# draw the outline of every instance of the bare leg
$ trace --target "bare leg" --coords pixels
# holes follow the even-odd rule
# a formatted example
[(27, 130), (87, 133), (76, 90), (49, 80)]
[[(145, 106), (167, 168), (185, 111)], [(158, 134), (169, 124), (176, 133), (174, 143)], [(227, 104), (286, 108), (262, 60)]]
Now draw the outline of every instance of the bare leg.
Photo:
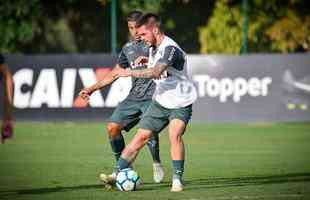
[[(133, 162), (138, 154), (140, 150), (148, 141), (152, 135), (152, 131), (144, 129), (139, 129), (135, 136), (134, 137), (128, 145), (126, 146), (121, 155), (121, 158), (127, 161), (129, 164)], [(124, 168), (120, 166), (120, 169)]]
[[(141, 129), (139, 129), (137, 133), (129, 144), (125, 147), (125, 145), (121, 152), (121, 156), (117, 159), (116, 169), (115, 172), (110, 175), (103, 173), (100, 174), (100, 178), (107, 188), (111, 188), (111, 185), (115, 182), (117, 170), (119, 170), (130, 167), (131, 164), (134, 160), (138, 154), (139, 150), (145, 145), (151, 136), (152, 132), (147, 130)], [(114, 138), (115, 141), (120, 134), (121, 136), (120, 131), (118, 135), (117, 136), (117, 131), (119, 130), (117, 126), (114, 126), (115, 122), (114, 124), (110, 124), (108, 127), (108, 131), (110, 138)], [(113, 147), (112, 145), (112, 150), (114, 151)]]
[(112, 122), (109, 122), (107, 125), (107, 130), (111, 146), (113, 152), (115, 156), (117, 162), (122, 152), (125, 147), (125, 142), (123, 137), (121, 133), (121, 131), (123, 128), (120, 124)]
[(184, 132), (186, 127), (185, 123), (181, 120), (177, 119), (173, 119), (169, 124), (169, 138), (171, 146), (171, 156), (172, 160), (184, 160), (185, 154), (184, 142), (183, 141), (182, 136)]
[(182, 137), (186, 127), (186, 124), (181, 120), (177, 119), (173, 119), (169, 124), (169, 138), (171, 146), (171, 156), (173, 167), (173, 171), (172, 186), (171, 191), (174, 192), (178, 192), (183, 190), (182, 178), (184, 170), (184, 166), (185, 152), (184, 143)]

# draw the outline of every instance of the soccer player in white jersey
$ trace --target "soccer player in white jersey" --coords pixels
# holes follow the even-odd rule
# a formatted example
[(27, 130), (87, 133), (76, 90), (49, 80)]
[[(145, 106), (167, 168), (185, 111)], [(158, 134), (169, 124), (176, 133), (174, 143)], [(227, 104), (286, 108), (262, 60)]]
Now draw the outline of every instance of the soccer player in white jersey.
[(192, 113), (192, 105), (197, 97), (197, 92), (193, 83), (187, 75), (186, 55), (184, 51), (179, 47), (177, 43), (163, 33), (160, 28), (161, 24), (160, 19), (156, 14), (149, 13), (142, 16), (136, 23), (137, 33), (145, 43), (154, 48), (149, 57), (141, 57), (135, 62), (148, 62), (148, 68), (141, 70), (122, 70), (118, 76), (130, 76), (138, 78), (151, 78), (155, 79), (156, 87), (152, 102), (148, 109), (139, 123), (139, 128), (137, 133), (130, 143), (126, 147), (123, 151), (117, 165), (120, 170), (129, 167), (136, 157), (141, 148), (144, 146), (152, 135), (157, 133), (164, 127), (168, 126), (171, 156), (173, 167), (172, 187), (171, 192), (178, 192), (183, 190), (183, 184), (182, 177), (184, 170), (184, 165), (185, 151), (182, 136), (191, 117)]

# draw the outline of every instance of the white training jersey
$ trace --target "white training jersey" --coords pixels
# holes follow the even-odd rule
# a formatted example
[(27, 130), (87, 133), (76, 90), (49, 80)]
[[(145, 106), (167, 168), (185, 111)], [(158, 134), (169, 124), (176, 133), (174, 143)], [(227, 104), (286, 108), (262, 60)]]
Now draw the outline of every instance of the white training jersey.
[(170, 38), (165, 36), (162, 42), (154, 52), (151, 47), (150, 50), (148, 67), (154, 67), (158, 63), (164, 63), (168, 65), (167, 69), (162, 75), (161, 79), (155, 80), (156, 86), (155, 92), (153, 98), (157, 102), (164, 107), (170, 109), (185, 107), (193, 103), (197, 98), (197, 91), (192, 81), (189, 77), (187, 73), (187, 60), (186, 53), (179, 47), (177, 43)]

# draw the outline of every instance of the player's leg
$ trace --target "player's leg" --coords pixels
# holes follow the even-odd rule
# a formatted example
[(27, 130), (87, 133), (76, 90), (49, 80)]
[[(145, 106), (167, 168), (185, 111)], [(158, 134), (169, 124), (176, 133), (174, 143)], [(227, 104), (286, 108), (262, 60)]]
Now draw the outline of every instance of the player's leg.
[(143, 116), (139, 123), (139, 128), (137, 133), (129, 144), (125, 147), (119, 160), (118, 165), (119, 169), (122, 169), (128, 167), (135, 159), (139, 151), (148, 141), (154, 134), (158, 133), (167, 125), (168, 121), (168, 113), (157, 103), (152, 101), (149, 106), (147, 110), (143, 115)]
[(153, 162), (153, 179), (155, 183), (160, 183), (163, 181), (165, 173), (164, 172), (163, 166), (162, 166), (159, 153), (159, 140), (158, 133), (154, 134), (153, 134), (149, 141), (147, 143), (148, 148), (151, 154), (152, 154)]
[(121, 155), (121, 156), (118, 161), (117, 166), (118, 170), (121, 170), (125, 168), (128, 168), (135, 159), (141, 149), (148, 141), (152, 135), (152, 131), (151, 130), (141, 129), (141, 127), (127, 146), (126, 146)]
[[(125, 142), (122, 133), (123, 130), (128, 131), (133, 127), (139, 122), (139, 109), (136, 109), (135, 104), (132, 102), (128, 100), (124, 100), (124, 101), (120, 103), (116, 109), (114, 111), (107, 124), (107, 131), (110, 142), (111, 148), (114, 155), (117, 163), (118, 160), (121, 154), (121, 153), (125, 147)], [(112, 174), (101, 173), (100, 176), (100, 180), (104, 183), (109, 186), (109, 184), (114, 182), (113, 181), (115, 180), (117, 172), (117, 168), (116, 165), (112, 173)]]
[(176, 192), (182, 191), (183, 189), (183, 183), (182, 178), (184, 171), (185, 151), (184, 142), (182, 138), (186, 128), (186, 126), (191, 116), (192, 110), (192, 105), (187, 107), (173, 110), (169, 118), (170, 119), (169, 126), (169, 139), (171, 147), (171, 156), (173, 168), (172, 186), (171, 191)]
[(153, 161), (154, 165), (156, 162), (156, 164), (160, 164), (161, 163), (159, 151), (159, 139), (158, 134), (154, 135), (153, 135), (147, 143), (148, 148), (151, 154)]
[(107, 124), (107, 130), (112, 150), (112, 151), (115, 156), (117, 162), (119, 158), (120, 157), (121, 153), (125, 147), (125, 142), (122, 134), (122, 130), (128, 131), (138, 123), (139, 121), (140, 110), (139, 110), (137, 105), (133, 102), (129, 100), (124, 100), (124, 101), (120, 103), (116, 109), (114, 111)]
[[(153, 134), (147, 143), (148, 148), (153, 160), (153, 179), (155, 183), (159, 183), (163, 181), (164, 176), (164, 172), (163, 168), (161, 164), (159, 149), (159, 137), (158, 133), (154, 134)], [(152, 101), (150, 100), (146, 101), (144, 101), (142, 106), (141, 107), (142, 114), (144, 114), (147, 110), (149, 106)]]
[(122, 154), (117, 163), (117, 166), (119, 170), (129, 167), (135, 159), (139, 152), (141, 148), (145, 145), (152, 135), (159, 132), (167, 125), (168, 121), (168, 117), (167, 113), (163, 112), (152, 102), (150, 106), (139, 123), (139, 128), (137, 133), (132, 140), (125, 148), (122, 153)]
[(151, 136), (152, 132), (147, 130), (139, 129), (137, 133), (131, 141), (123, 150), (121, 155), (117, 161), (116, 167), (114, 172), (112, 174), (108, 175), (104, 173), (101, 173), (100, 176), (101, 181), (105, 183), (106, 187), (111, 188), (112, 186), (115, 182), (117, 174), (117, 172), (123, 169), (131, 167), (131, 163), (134, 161), (140, 150), (147, 142)]
[(108, 122), (106, 127), (112, 151), (115, 157), (115, 158), (117, 162), (119, 158), (123, 149), (125, 148), (125, 142), (122, 134), (121, 133), (123, 127), (120, 123), (112, 122)]
[[(120, 123), (112, 122), (108, 122), (106, 127), (112, 151), (115, 157), (117, 163), (122, 151), (125, 147), (125, 142), (123, 137), (121, 133), (121, 131), (123, 128), (123, 127)], [(113, 183), (116, 178), (116, 170), (115, 168), (111, 174), (100, 173), (99, 177), (102, 182), (104, 183), (107, 188), (111, 188), (112, 187), (109, 183)]]
[[(117, 162), (116, 167), (118, 171), (123, 170), (121, 169), (129, 168), (141, 149), (147, 142), (151, 136), (152, 135), (152, 131), (148, 130), (140, 129), (139, 128), (137, 133), (131, 141), (124, 149), (120, 157)], [(100, 176), (101, 180), (105, 183), (106, 187), (111, 188), (112, 186), (115, 182), (116, 178), (116, 173), (114, 177), (114, 175), (107, 175), (103, 173)]]
[(172, 179), (173, 183), (171, 191), (181, 191), (183, 190), (182, 179), (184, 168), (185, 151), (184, 144), (182, 137), (183, 134), (186, 126), (184, 122), (181, 120), (177, 119), (173, 119), (169, 124), (169, 132), (170, 150), (173, 168), (173, 175)]

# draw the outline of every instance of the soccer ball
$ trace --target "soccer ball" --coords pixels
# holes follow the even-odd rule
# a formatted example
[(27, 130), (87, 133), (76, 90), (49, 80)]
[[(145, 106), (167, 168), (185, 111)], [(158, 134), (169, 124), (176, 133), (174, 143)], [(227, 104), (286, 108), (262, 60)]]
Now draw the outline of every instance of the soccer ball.
[(138, 174), (134, 170), (130, 168), (126, 168), (119, 171), (116, 178), (116, 184), (117, 188), (121, 191), (132, 191), (137, 190), (141, 183), (141, 180)]

